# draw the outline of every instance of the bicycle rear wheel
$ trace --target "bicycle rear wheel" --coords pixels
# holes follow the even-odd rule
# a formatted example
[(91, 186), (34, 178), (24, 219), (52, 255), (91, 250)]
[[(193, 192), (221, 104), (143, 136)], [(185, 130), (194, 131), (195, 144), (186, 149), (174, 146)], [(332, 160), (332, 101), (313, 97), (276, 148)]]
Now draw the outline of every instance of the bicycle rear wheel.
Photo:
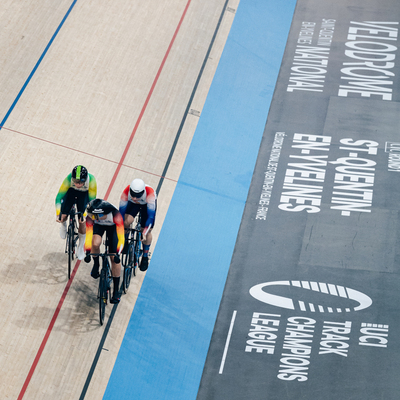
[[(104, 265), (103, 267), (100, 274), (99, 289), (99, 316), (100, 324), (103, 325), (105, 316), (105, 308), (107, 304), (108, 298), (108, 289), (107, 274), (106, 272), (107, 270)], [(108, 261), (103, 261), (106, 262)]]
[(67, 238), (68, 258), (68, 279), (70, 279), (71, 275), (72, 265), (74, 257), (74, 229), (73, 224), (71, 221), (68, 227)]
[(128, 249), (127, 251), (122, 253), (121, 262), (123, 267), (125, 267), (131, 265), (132, 261), (132, 256), (129, 250), (130, 243), (130, 239), (126, 239), (129, 240), (128, 246), (127, 244)]

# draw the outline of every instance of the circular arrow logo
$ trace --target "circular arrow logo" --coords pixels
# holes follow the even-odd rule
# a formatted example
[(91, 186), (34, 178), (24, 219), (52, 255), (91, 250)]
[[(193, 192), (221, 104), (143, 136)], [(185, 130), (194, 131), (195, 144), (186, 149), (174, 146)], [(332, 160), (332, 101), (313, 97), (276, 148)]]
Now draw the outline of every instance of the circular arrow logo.
[[(363, 293), (347, 287), (327, 283), (307, 281), (274, 281), (260, 284), (253, 286), (249, 291), (252, 297), (264, 303), (278, 307), (292, 310), (299, 309), (302, 311), (337, 313), (356, 311), (362, 310), (369, 307), (372, 303), (371, 298)], [(268, 288), (272, 289), (272, 287), (286, 287), (290, 289), (297, 288), (303, 289), (298, 299), (294, 295), (290, 297), (269, 293)], [(304, 301), (304, 298), (310, 297), (306, 293), (315, 292), (320, 294), (315, 297), (315, 293), (313, 295), (312, 300), (317, 299), (317, 301), (310, 302)], [(338, 302), (339, 298), (341, 303), (346, 302), (345, 307), (338, 307)], [(298, 293), (294, 289), (290, 291)], [(354, 306), (354, 302), (359, 305)], [(275, 293), (277, 288), (274, 288)]]

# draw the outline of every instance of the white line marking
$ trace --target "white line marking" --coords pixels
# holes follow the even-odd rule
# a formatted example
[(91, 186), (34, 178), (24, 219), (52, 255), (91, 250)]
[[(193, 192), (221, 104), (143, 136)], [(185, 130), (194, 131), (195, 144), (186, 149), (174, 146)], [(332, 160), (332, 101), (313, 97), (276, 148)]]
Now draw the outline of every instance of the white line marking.
[(305, 303), (303, 301), (299, 301), (299, 304), (301, 311), (306, 311)]
[(223, 372), (224, 367), (227, 354), (231, 336), (233, 329), (233, 327), (235, 320), (237, 312), (237, 310), (234, 310), (232, 317), (230, 326), (226, 342), (225, 346), (221, 363), (219, 371), (219, 374), (222, 374)]
[(347, 298), (347, 296), (345, 288), (343, 286), (339, 286), (339, 284), (337, 287), (340, 298), (341, 297)]
[(336, 289), (336, 286), (332, 284), (328, 284), (329, 291), (331, 295), (338, 296), (338, 293)]
[(302, 281), (302, 287), (305, 289), (310, 289), (310, 286), (308, 281)]
[(324, 283), (319, 282), (320, 288), (322, 293), (324, 293), (328, 294), (329, 292), (326, 284)]

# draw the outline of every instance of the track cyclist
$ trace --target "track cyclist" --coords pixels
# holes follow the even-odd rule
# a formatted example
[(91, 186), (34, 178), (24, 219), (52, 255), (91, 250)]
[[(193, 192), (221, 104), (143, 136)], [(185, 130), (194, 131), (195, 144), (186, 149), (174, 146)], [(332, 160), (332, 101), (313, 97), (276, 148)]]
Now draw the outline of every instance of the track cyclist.
[[(85, 251), (86, 253), (85, 262), (88, 263), (91, 259), (90, 252), (99, 254), (103, 235), (105, 231), (108, 238), (109, 248), (109, 252), (117, 254), (118, 256), (111, 256), (111, 268), (113, 279), (113, 295), (110, 303), (119, 303), (121, 294), (119, 290), (121, 267), (119, 256), (123, 250), (125, 240), (123, 219), (118, 209), (111, 204), (101, 199), (94, 199), (87, 206), (86, 231)], [(96, 279), (100, 276), (99, 271), (99, 256), (93, 256), (93, 260), (94, 264), (91, 272), (91, 276)]]
[(88, 202), (96, 198), (97, 192), (97, 185), (96, 180), (93, 175), (89, 174), (86, 168), (82, 165), (78, 165), (73, 168), (71, 173), (65, 178), (60, 188), (55, 200), (56, 210), (56, 221), (61, 223), (60, 232), (60, 237), (65, 240), (67, 233), (67, 220), (68, 214), (75, 203), (77, 206), (77, 211), (82, 213), (79, 222), (78, 235), (79, 233), (79, 243), (77, 252), (77, 256), (80, 261), (84, 258), (84, 247), (86, 232), (86, 227), (84, 217), (86, 215), (85, 210)]
[(155, 222), (157, 203), (157, 196), (153, 188), (145, 184), (142, 179), (134, 179), (124, 190), (120, 199), (119, 210), (124, 220), (124, 228), (128, 229), (133, 222), (136, 215), (140, 212), (143, 227), (142, 232), (143, 254), (139, 269), (142, 271), (146, 271), (149, 263), (149, 251), (152, 240), (152, 232)]

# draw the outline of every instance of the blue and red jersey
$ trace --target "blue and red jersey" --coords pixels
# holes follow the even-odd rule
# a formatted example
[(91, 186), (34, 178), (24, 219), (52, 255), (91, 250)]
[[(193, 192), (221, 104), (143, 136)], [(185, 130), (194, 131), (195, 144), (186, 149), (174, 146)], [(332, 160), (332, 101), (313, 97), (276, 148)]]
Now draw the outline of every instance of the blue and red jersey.
[(122, 193), (120, 200), (119, 206), (119, 210), (123, 219), (129, 202), (140, 205), (144, 206), (145, 204), (147, 207), (147, 219), (145, 222), (145, 228), (151, 228), (154, 224), (156, 212), (156, 202), (157, 196), (153, 188), (149, 186), (145, 185), (145, 190), (143, 194), (140, 198), (133, 198), (130, 194), (130, 186), (128, 185)]

